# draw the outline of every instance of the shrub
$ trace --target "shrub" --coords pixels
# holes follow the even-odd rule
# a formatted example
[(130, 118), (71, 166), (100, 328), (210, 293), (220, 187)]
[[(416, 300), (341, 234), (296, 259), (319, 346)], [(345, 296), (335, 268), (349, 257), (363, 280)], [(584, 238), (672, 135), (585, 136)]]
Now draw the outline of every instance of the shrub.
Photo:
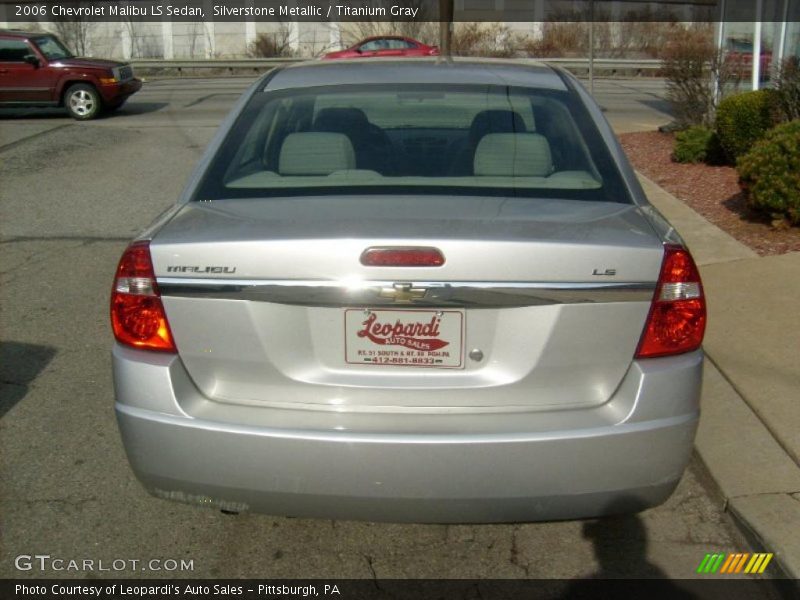
[(588, 26), (576, 18), (573, 22), (547, 22), (542, 24), (541, 35), (539, 39), (528, 38), (523, 45), (523, 49), (526, 55), (534, 57), (546, 57), (585, 56), (588, 51)]
[(718, 164), (722, 162), (721, 157), (722, 153), (716, 133), (712, 130), (702, 126), (695, 126), (680, 132), (676, 136), (676, 145), (672, 157), (675, 162), (684, 163), (694, 163), (705, 162), (711, 164)]
[(711, 126), (715, 109), (716, 91), (727, 79), (726, 65), (714, 43), (713, 30), (707, 27), (685, 29), (675, 28), (672, 32), (672, 38), (665, 46), (661, 53), (663, 64), (663, 74), (667, 81), (667, 97), (672, 107), (678, 126), (704, 125)]
[(736, 159), (748, 152), (757, 141), (763, 138), (766, 133), (774, 124), (772, 113), (774, 98), (772, 90), (758, 90), (730, 96), (721, 101), (716, 114), (716, 130), (722, 147), (731, 163), (735, 163)]
[(764, 139), (756, 143), (750, 151), (738, 160), (737, 165), (741, 185), (747, 195), (746, 200), (749, 206), (758, 211), (769, 215), (774, 219), (779, 218), (787, 220), (791, 224), (800, 226), (800, 120), (795, 120), (778, 126), (768, 132)]
[(647, 5), (644, 9), (628, 11), (624, 18), (625, 22), (620, 23), (621, 39), (628, 41), (628, 49), (651, 58), (659, 58), (666, 44), (685, 29), (679, 18), (666, 6), (661, 6), (655, 10)]
[(790, 121), (796, 119), (800, 119), (800, 58), (796, 56), (792, 56), (784, 61), (779, 70), (775, 83), (776, 94), (775, 92), (776, 107), (779, 113), (779, 119)]
[(294, 55), (290, 42), (291, 34), (290, 30), (286, 27), (282, 27), (271, 34), (259, 33), (249, 48), (250, 55), (257, 58), (290, 57)]
[(520, 42), (519, 37), (507, 26), (500, 23), (489, 23), (466, 22), (455, 24), (451, 40), (451, 51), (454, 56), (474, 56), (508, 58), (513, 56), (516, 51), (516, 45)]
[(562, 57), (564, 52), (553, 39), (545, 35), (540, 39), (525, 38), (522, 42), (521, 50), (525, 56), (536, 58), (543, 58)]

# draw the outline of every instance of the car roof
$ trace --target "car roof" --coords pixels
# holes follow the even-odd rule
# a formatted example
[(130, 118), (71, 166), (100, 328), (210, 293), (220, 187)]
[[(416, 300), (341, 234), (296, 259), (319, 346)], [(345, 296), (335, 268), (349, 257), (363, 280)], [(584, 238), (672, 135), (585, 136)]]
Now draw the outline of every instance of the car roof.
[(48, 32), (42, 31), (30, 31), (16, 30), (0, 29), (0, 35), (7, 37), (13, 37), (17, 38), (26, 39), (32, 37), (36, 37), (44, 35), (54, 35)]
[(417, 41), (412, 38), (404, 36), (391, 34), (389, 35), (380, 35), (370, 36), (363, 39), (356, 43), (359, 44), (374, 40), (382, 39), (399, 40), (406, 40)]
[(557, 72), (551, 66), (532, 60), (524, 60), (461, 58), (447, 60), (432, 57), (419, 59), (413, 58), (392, 59), (368, 58), (343, 61), (307, 61), (282, 68), (266, 76), (267, 82), (263, 90), (268, 91), (321, 86), (367, 84), (403, 84), (436, 83), (455, 85), (489, 85), (514, 86), (566, 91), (567, 87)]

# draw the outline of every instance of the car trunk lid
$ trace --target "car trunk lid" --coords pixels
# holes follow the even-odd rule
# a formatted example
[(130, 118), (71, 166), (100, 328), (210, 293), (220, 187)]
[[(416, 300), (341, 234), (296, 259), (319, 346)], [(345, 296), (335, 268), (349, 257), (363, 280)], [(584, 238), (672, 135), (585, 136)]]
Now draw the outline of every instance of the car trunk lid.
[[(637, 206), (581, 201), (484, 197), (396, 196), (329, 196), (259, 200), (232, 200), (187, 204), (158, 234), (151, 244), (154, 267), (181, 359), (197, 385), (208, 397), (224, 402), (354, 410), (567, 407), (597, 405), (609, 399), (630, 364), (645, 321), (663, 253), (661, 243)], [(439, 249), (446, 261), (440, 266), (364, 266), (360, 256), (370, 247), (427, 247)], [(413, 344), (430, 342), (433, 336), (446, 346), (421, 351)], [(372, 361), (423, 357), (439, 363)], [(423, 395), (401, 391), (427, 389)]]

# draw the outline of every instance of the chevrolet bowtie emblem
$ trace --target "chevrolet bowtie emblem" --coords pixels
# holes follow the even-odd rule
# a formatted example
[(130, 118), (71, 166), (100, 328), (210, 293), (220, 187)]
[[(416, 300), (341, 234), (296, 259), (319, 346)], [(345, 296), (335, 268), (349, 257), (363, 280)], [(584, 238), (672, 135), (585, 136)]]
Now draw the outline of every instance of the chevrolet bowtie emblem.
[(412, 283), (394, 283), (391, 288), (385, 287), (380, 289), (379, 297), (393, 300), (398, 303), (410, 303), (417, 299), (424, 298), (427, 292), (427, 288), (414, 287)]

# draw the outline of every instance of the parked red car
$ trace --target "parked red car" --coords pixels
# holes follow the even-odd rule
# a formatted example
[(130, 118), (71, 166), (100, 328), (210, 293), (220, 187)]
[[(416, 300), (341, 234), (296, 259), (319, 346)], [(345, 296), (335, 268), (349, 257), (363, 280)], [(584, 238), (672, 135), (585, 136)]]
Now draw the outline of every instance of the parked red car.
[(63, 106), (74, 119), (87, 120), (96, 117), (104, 110), (110, 111), (118, 108), (133, 94), (141, 88), (142, 82), (134, 77), (130, 64), (109, 60), (75, 57), (57, 37), (51, 34), (0, 30), (0, 107), (46, 107)]
[(367, 38), (344, 50), (329, 53), (323, 56), (324, 59), (338, 59), (372, 57), (401, 57), (405, 56), (414, 57), (439, 55), (439, 48), (435, 46), (429, 46), (411, 38), (399, 36), (376, 36)]
[[(754, 47), (751, 41), (744, 39), (728, 38), (726, 41), (726, 59), (740, 77), (751, 77), (752, 73), (753, 57)], [(760, 54), (759, 68), (761, 79), (765, 79), (769, 78), (772, 62), (772, 52), (768, 49), (762, 48)]]

